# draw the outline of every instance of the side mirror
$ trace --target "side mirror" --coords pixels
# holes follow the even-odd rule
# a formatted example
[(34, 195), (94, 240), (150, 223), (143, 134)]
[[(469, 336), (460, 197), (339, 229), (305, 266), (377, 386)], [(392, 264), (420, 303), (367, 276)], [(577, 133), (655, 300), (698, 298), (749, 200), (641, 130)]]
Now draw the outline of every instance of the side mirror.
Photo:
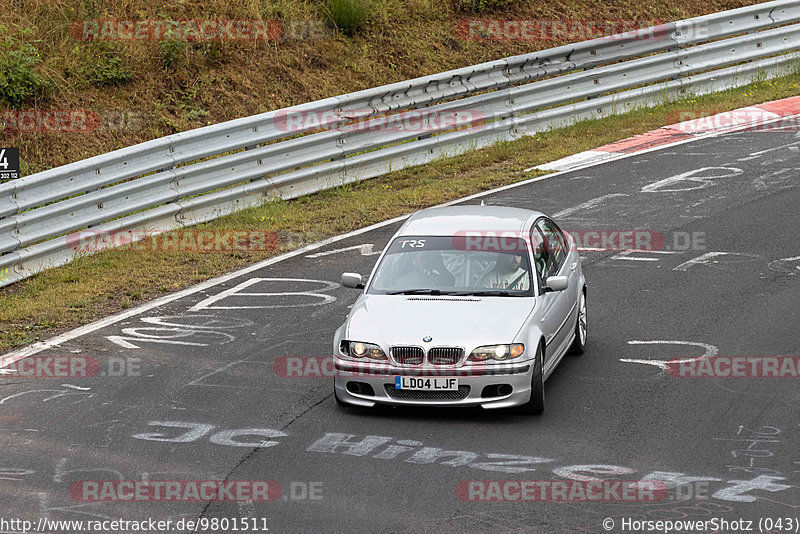
[(341, 285), (347, 288), (359, 289), (363, 289), (365, 287), (360, 274), (356, 273), (343, 273), (341, 277)]
[(546, 279), (545, 284), (545, 292), (550, 291), (562, 291), (567, 289), (569, 284), (568, 276), (551, 276)]

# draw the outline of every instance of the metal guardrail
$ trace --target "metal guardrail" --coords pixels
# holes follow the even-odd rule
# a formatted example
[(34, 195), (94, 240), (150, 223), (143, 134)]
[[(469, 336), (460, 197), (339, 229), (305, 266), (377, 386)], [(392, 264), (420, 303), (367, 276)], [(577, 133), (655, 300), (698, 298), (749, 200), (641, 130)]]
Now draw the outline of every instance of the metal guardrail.
[[(586, 119), (603, 117), (673, 98), (716, 91), (751, 83), (755, 76), (776, 76), (790, 71), (800, 58), (800, 0), (778, 0), (653, 27), (636, 35), (622, 34), (512, 57), (331, 98), (175, 134), (0, 184), (0, 287), (73, 259), (75, 245), (66, 239), (67, 234), (88, 228), (96, 232), (134, 230), (156, 233), (204, 222), (279, 197), (285, 199), (376, 176), (395, 170)], [(288, 128), (287, 116), (318, 113), (327, 120), (311, 133)], [(411, 117), (428, 121), (426, 131), (379, 128), (388, 115), (399, 120)], [(435, 119), (443, 114), (464, 119), (456, 125), (437, 123)]]

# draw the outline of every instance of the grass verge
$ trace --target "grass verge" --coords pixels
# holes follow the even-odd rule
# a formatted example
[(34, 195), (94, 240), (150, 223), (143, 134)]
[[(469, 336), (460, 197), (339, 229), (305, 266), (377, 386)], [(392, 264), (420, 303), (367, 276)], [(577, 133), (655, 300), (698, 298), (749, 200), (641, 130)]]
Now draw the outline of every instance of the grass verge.
[(740, 88), (661, 105), (599, 120), (588, 121), (512, 142), (501, 143), (481, 150), (388, 174), (382, 177), (329, 190), (289, 201), (275, 201), (201, 225), (202, 229), (225, 230), (259, 230), (276, 232), (281, 242), (274, 251), (249, 253), (158, 253), (129, 250), (114, 250), (80, 258), (68, 265), (41, 273), (32, 278), (0, 290), (0, 351), (38, 341), (93, 320), (260, 260), (327, 237), (478, 192), (527, 179), (536, 175), (522, 170), (672, 123), (676, 111), (694, 110), (715, 113), (800, 94), (800, 76), (799, 72), (783, 78), (759, 82)]

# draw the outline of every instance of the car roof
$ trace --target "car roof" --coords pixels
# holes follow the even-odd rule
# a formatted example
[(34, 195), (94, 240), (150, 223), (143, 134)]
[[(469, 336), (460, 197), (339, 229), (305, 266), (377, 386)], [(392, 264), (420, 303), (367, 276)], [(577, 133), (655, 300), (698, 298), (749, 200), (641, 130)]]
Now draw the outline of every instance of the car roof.
[(451, 236), (467, 231), (488, 231), (501, 232), (527, 230), (532, 224), (535, 219), (544, 215), (540, 212), (519, 208), (501, 206), (463, 205), (431, 208), (419, 211), (411, 216), (398, 231), (398, 235), (428, 235)]

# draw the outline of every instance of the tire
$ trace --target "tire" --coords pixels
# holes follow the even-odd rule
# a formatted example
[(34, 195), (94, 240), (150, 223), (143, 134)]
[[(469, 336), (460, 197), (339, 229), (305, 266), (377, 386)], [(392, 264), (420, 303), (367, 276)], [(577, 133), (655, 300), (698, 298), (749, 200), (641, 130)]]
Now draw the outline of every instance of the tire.
[(578, 311), (575, 328), (575, 338), (569, 350), (569, 354), (579, 355), (584, 353), (587, 345), (588, 339), (587, 320), (588, 316), (586, 299), (586, 295), (585, 291), (581, 291), (578, 306)]
[(536, 353), (532, 378), (531, 389), (531, 395), (529, 401), (519, 407), (519, 412), (528, 415), (539, 415), (544, 411), (545, 405), (544, 383), (543, 374), (543, 350), (540, 342)]

